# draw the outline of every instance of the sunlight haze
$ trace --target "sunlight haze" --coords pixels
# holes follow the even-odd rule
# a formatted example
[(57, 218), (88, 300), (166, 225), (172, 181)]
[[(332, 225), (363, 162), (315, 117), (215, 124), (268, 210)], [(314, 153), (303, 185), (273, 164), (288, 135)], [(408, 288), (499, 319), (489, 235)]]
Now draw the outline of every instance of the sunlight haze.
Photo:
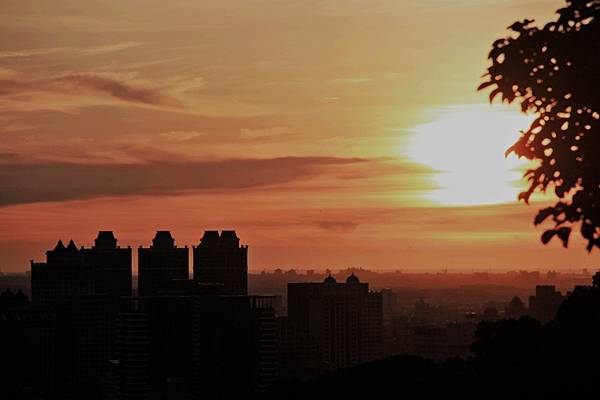
[(575, 243), (567, 252), (557, 242), (544, 247), (532, 222), (537, 208), (516, 202), (525, 162), (503, 153), (532, 119), (512, 107), (487, 103), (487, 93), (477, 93), (492, 41), (507, 34), (506, 28), (522, 16), (546, 22), (563, 2), (558, 0), (364, 1), (189, 1), (139, 0), (79, 2), (57, 1), (4, 1), (0, 18), (0, 250), (2, 271), (24, 271), (59, 239), (89, 246), (98, 230), (113, 230), (122, 246), (148, 245), (157, 229), (170, 229), (178, 245), (196, 245), (205, 229), (235, 229), (249, 248), (249, 269), (368, 267), (372, 269), (470, 269), (569, 268), (574, 265), (592, 265), (598, 260)]

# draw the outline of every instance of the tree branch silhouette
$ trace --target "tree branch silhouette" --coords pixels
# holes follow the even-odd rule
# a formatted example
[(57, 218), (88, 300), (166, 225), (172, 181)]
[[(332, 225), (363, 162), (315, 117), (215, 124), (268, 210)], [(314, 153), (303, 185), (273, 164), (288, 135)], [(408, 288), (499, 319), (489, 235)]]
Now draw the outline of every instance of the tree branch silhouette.
[(600, 245), (600, 128), (600, 0), (568, 0), (566, 7), (557, 10), (558, 18), (541, 28), (533, 25), (533, 20), (518, 21), (507, 28), (512, 31), (509, 36), (495, 41), (489, 54), (490, 65), (478, 90), (489, 89), (490, 103), (496, 98), (508, 103), (519, 102), (523, 112), (536, 114), (531, 125), (506, 152), (534, 161), (538, 166), (525, 172), (524, 176), (529, 182), (529, 188), (518, 196), (528, 204), (533, 193), (552, 190), (558, 200), (555, 205), (540, 210), (534, 220), (536, 226), (550, 219), (555, 225), (543, 233), (541, 240), (545, 244), (557, 236), (567, 248), (572, 229), (578, 226), (589, 251)]

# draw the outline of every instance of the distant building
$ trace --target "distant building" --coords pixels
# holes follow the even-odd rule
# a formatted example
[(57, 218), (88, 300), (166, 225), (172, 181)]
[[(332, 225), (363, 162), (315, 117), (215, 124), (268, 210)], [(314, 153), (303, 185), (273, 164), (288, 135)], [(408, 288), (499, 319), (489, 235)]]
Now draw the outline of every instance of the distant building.
[(545, 323), (555, 318), (557, 312), (565, 297), (558, 291), (556, 291), (555, 286), (549, 285), (538, 285), (536, 288), (536, 293), (534, 296), (530, 296), (529, 303), (530, 313), (532, 317), (543, 323)]
[(505, 318), (514, 318), (516, 319), (521, 317), (527, 315), (528, 311), (527, 308), (521, 299), (516, 295), (505, 308)]
[(438, 305), (432, 305), (426, 302), (424, 298), (420, 298), (414, 305), (413, 310), (413, 319), (424, 325), (436, 323), (440, 324), (439, 323), (448, 319), (443, 307)]
[(149, 248), (140, 247), (138, 250), (138, 291), (140, 296), (148, 296), (157, 295), (161, 290), (169, 285), (171, 280), (178, 279), (189, 279), (189, 251), (187, 246), (183, 248), (178, 248), (175, 244), (173, 237), (169, 231), (157, 231), (152, 244)]
[(320, 358), (324, 369), (332, 369), (345, 368), (373, 360), (381, 356), (382, 344), (382, 297), (381, 293), (370, 292), (368, 283), (361, 283), (353, 273), (344, 283), (339, 283), (330, 275), (321, 283), (288, 283), (288, 316), (295, 324), (298, 330), (315, 339), (319, 348)]
[(384, 321), (383, 330), (383, 338), (384, 348), (383, 352), (385, 356), (390, 356), (410, 353), (411, 347), (411, 330), (412, 326), (410, 317), (407, 315), (393, 315)]
[(482, 320), (487, 321), (496, 321), (499, 317), (499, 312), (496, 307), (490, 306), (488, 306), (484, 308), (482, 315)]
[(193, 246), (193, 266), (194, 280), (197, 282), (210, 284), (215, 283), (223, 284), (223, 294), (228, 295), (247, 295), (247, 278), (248, 264), (247, 260), (248, 246), (239, 244), (240, 240), (237, 236), (235, 231), (231, 231), (223, 230), (220, 235), (218, 231), (205, 231), (205, 232), (198, 246)]
[(383, 311), (386, 316), (394, 312), (396, 308), (398, 302), (397, 295), (392, 289), (388, 288), (382, 290)]

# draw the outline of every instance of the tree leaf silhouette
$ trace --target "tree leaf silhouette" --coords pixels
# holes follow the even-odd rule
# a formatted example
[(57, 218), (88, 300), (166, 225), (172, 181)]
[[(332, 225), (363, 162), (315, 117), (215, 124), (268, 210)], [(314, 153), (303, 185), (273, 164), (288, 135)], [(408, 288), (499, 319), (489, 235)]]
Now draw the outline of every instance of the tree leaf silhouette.
[(545, 244), (549, 243), (552, 238), (557, 234), (557, 231), (553, 229), (549, 230), (546, 230), (542, 235), (541, 239), (544, 244)]
[(496, 97), (507, 103), (518, 102), (522, 111), (536, 115), (530, 127), (504, 152), (535, 161), (537, 166), (523, 174), (530, 186), (517, 197), (528, 204), (534, 192), (552, 193), (559, 200), (554, 206), (541, 210), (533, 220), (536, 226), (552, 217), (555, 227), (542, 233), (542, 243), (548, 243), (556, 234), (566, 247), (573, 226), (581, 225), (581, 235), (587, 242), (587, 251), (600, 246), (600, 89), (600, 0), (568, 0), (564, 8), (557, 11), (558, 18), (541, 28), (532, 25), (534, 20), (526, 19), (516, 22), (508, 28), (512, 34), (493, 42), (489, 55), (490, 64), (477, 90), (490, 90), (489, 97), (491, 103)]

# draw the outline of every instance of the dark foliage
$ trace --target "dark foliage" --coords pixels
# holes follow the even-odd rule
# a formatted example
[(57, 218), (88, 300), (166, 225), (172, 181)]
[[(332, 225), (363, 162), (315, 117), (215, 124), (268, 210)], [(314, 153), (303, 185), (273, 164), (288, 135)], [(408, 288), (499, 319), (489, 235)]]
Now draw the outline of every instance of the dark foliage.
[(553, 190), (559, 201), (555, 205), (539, 211), (534, 221), (537, 225), (550, 218), (555, 225), (541, 236), (544, 244), (556, 236), (567, 246), (571, 230), (578, 225), (587, 243), (588, 251), (600, 246), (600, 19), (600, 0), (568, 0), (566, 7), (557, 11), (558, 19), (541, 28), (533, 25), (533, 21), (527, 19), (509, 26), (512, 34), (508, 37), (495, 41), (489, 54), (491, 64), (478, 90), (491, 89), (489, 100), (499, 97), (505, 103), (519, 102), (523, 112), (535, 113), (536, 118), (530, 127), (507, 152), (536, 162), (538, 166), (525, 172), (530, 187), (518, 197), (527, 202), (535, 191)]
[(466, 376), (464, 372), (464, 362), (457, 360), (448, 363), (447, 368), (420, 357), (412, 356), (399, 356), (388, 359), (374, 362), (327, 375), (318, 380), (312, 382), (282, 383), (272, 388), (265, 397), (269, 399), (286, 399), (290, 400), (299, 399), (365, 399), (401, 391), (405, 393), (419, 393), (424, 399), (444, 392), (464, 394), (463, 390)]

